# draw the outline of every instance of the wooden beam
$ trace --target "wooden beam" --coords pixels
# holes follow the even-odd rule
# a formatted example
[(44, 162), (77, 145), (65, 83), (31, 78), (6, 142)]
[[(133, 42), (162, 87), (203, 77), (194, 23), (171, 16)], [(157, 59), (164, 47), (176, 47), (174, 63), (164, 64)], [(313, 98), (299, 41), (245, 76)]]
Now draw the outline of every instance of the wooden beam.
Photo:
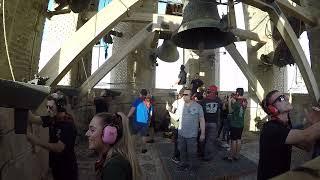
[(230, 30), (233, 34), (241, 39), (248, 39), (263, 43), (266, 43), (267, 42), (267, 38), (264, 36), (262, 36), (254, 32), (247, 30), (240, 29), (236, 28), (238, 29), (232, 29)]
[(81, 56), (88, 52), (96, 42), (100, 39), (108, 32), (119, 22), (127, 16), (129, 16), (129, 9), (133, 9), (139, 5), (143, 0), (126, 0), (124, 1), (113, 1), (95, 15), (70, 37), (53, 56), (49, 61), (39, 73), (40, 76), (48, 76), (51, 78), (47, 81), (47, 85), (51, 86), (55, 86), (67, 73), (75, 63), (77, 63)]
[(276, 0), (276, 2), (280, 7), (283, 11), (299, 19), (300, 19), (311, 26), (316, 26), (317, 24), (316, 18), (312, 16), (312, 15), (308, 9), (303, 7), (296, 4), (295, 5), (291, 3), (287, 0)]
[[(299, 19), (312, 26), (318, 25), (316, 20), (315, 17), (312, 16), (307, 9), (298, 5), (293, 5), (287, 0), (275, 0), (275, 1), (284, 11), (293, 16)], [(273, 8), (271, 4), (266, 3), (260, 0), (241, 0), (239, 1), (252, 6), (253, 6), (262, 10), (263, 11), (268, 11), (266, 12), (272, 11)]]
[(116, 54), (114, 54), (99, 67), (80, 87), (80, 97), (84, 95), (91, 89), (106, 75), (131, 52), (136, 49), (138, 45), (139, 45), (150, 36), (155, 34), (150, 27), (151, 25), (152, 27), (152, 23), (150, 23), (136, 34), (136, 35), (131, 38), (122, 49), (121, 51)]
[(281, 10), (277, 3), (273, 3), (273, 7), (274, 6), (273, 10), (269, 12), (270, 20), (274, 23), (281, 35), (289, 49), (299, 69), (304, 81), (308, 91), (311, 97), (313, 98), (314, 102), (317, 102), (320, 96), (318, 85), (316, 81), (312, 70), (310, 66), (303, 50), (294, 31), (288, 21), (284, 14)]
[(264, 94), (265, 92), (263, 88), (258, 80), (254, 74), (251, 70), (246, 62), (237, 49), (234, 43), (233, 43), (229, 45), (225, 47), (225, 48), (238, 66), (247, 79), (249, 84), (255, 93), (259, 101), (261, 102), (264, 97)]
[[(160, 14), (140, 13), (134, 13), (133, 15), (124, 19), (123, 21), (128, 22), (150, 22), (152, 21), (154, 25), (154, 29), (160, 31), (164, 28), (160, 25), (164, 24), (168, 25), (170, 31), (175, 31), (180, 25), (182, 21), (182, 17), (178, 16), (164, 14)], [(259, 42), (266, 43), (266, 37), (260, 35), (251, 31), (247, 30), (239, 29), (235, 28), (230, 31), (232, 32), (241, 39), (248, 39), (253, 40)]]

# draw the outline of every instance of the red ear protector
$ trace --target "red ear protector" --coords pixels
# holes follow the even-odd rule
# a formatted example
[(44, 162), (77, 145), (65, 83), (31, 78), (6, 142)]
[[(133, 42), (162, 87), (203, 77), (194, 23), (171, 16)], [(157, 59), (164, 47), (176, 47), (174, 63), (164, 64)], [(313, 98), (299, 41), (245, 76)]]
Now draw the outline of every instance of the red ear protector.
[(268, 103), (268, 99), (264, 99), (262, 102), (263, 108), (268, 115), (275, 116), (279, 114), (279, 110), (274, 106), (273, 105)]
[(279, 114), (279, 110), (274, 106), (272, 105), (268, 105), (267, 110), (270, 114), (269, 115), (275, 116)]
[[(106, 125), (103, 130), (102, 141), (106, 144), (112, 145), (116, 143), (122, 136), (122, 128), (120, 127), (122, 124), (122, 120), (121, 116), (116, 113), (115, 113), (113, 117), (112, 118), (112, 123)], [(117, 121), (121, 120), (120, 121), (120, 122)]]

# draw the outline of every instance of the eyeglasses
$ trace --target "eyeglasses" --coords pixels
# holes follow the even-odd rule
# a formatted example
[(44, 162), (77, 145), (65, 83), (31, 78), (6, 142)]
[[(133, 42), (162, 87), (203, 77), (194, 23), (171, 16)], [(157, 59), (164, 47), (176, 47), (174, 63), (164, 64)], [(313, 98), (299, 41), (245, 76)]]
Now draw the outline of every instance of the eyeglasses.
[(281, 95), (279, 96), (273, 101), (272, 105), (276, 103), (277, 101), (281, 102), (286, 100), (286, 96), (285, 95)]
[(183, 96), (189, 96), (191, 94), (183, 94)]

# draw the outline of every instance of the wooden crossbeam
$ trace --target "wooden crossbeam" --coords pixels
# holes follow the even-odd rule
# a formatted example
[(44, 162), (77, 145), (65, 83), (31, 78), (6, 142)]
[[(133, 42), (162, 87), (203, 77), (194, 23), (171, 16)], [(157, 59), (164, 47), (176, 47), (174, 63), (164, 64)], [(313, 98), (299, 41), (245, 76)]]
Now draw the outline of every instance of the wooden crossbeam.
[[(276, 3), (280, 6), (282, 10), (295, 17), (302, 20), (303, 21), (311, 26), (313, 26), (317, 25), (317, 22), (315, 17), (311, 15), (309, 11), (305, 8), (298, 5), (295, 5), (291, 3), (287, 0), (275, 0)], [(240, 0), (240, 2), (256, 7), (264, 11), (271, 11), (273, 8), (271, 4), (268, 4), (260, 0)]]
[[(274, 23), (281, 35), (289, 49), (300, 71), (308, 91), (311, 96), (315, 102), (319, 99), (320, 95), (318, 85), (316, 81), (313, 73), (309, 64), (302, 48), (295, 33), (292, 28), (289, 22), (282, 11), (278, 3), (282, 4), (282, 8), (285, 0), (277, 0), (271, 4), (267, 4), (259, 0), (240, 0), (246, 4), (251, 5), (269, 13), (272, 22)], [(300, 18), (302, 17), (309, 18), (303, 14), (302, 15), (302, 11), (296, 11), (295, 15), (299, 14)], [(294, 11), (294, 8), (291, 9)]]
[(152, 23), (150, 23), (131, 38), (125, 45), (120, 52), (114, 54), (101, 65), (80, 87), (80, 97), (84, 95), (91, 89), (106, 75), (118, 64), (131, 52), (136, 49), (138, 45), (139, 45), (145, 40), (152, 35), (155, 34), (150, 27), (151, 25), (152, 27)]
[(235, 28), (237, 29), (231, 29), (230, 31), (236, 36), (242, 39), (248, 39), (256, 41), (262, 43), (267, 43), (267, 38), (251, 31), (241, 29)]
[(235, 45), (233, 43), (229, 45), (225, 47), (225, 48), (238, 66), (247, 79), (250, 86), (252, 88), (256, 95), (259, 101), (261, 102), (264, 96), (265, 91), (264, 90), (260, 83), (254, 74), (251, 70), (246, 62), (237, 49)]
[(309, 64), (305, 54), (300, 44), (296, 35), (289, 22), (282, 11), (281, 10), (277, 3), (273, 3), (273, 7), (274, 5), (273, 11), (268, 12), (271, 19), (274, 23), (281, 35), (289, 49), (299, 69), (309, 93), (316, 103), (320, 96), (318, 85), (316, 81), (312, 70), (310, 65)]
[(118, 23), (123, 19), (129, 15), (129, 9), (133, 9), (138, 6), (139, 6), (142, 0), (126, 0), (124, 1), (113, 1), (95, 15), (87, 22), (77, 31), (72, 35), (70, 39), (65, 42), (57, 52), (53, 56), (49, 61), (39, 73), (40, 76), (48, 76), (51, 78), (47, 81), (47, 85), (51, 86), (55, 86), (67, 73), (75, 63), (77, 63), (81, 56), (88, 52), (96, 42), (100, 39), (108, 32)]
[(308, 9), (298, 5), (297, 4), (295, 5), (291, 3), (287, 0), (276, 0), (276, 2), (280, 7), (283, 11), (299, 19), (300, 19), (311, 26), (313, 26), (317, 25), (317, 22), (315, 17), (313, 16), (312, 15)]

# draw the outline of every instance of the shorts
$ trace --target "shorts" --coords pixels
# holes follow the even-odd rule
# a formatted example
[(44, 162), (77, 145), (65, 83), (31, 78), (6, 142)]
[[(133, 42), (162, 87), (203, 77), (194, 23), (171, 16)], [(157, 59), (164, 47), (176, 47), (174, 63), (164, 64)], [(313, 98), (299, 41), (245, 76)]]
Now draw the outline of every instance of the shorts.
[(136, 123), (135, 121), (133, 124), (133, 133), (138, 135), (141, 136), (147, 136), (148, 132), (148, 124)]
[(242, 135), (243, 129), (244, 128), (230, 127), (230, 139), (233, 140), (240, 140)]

